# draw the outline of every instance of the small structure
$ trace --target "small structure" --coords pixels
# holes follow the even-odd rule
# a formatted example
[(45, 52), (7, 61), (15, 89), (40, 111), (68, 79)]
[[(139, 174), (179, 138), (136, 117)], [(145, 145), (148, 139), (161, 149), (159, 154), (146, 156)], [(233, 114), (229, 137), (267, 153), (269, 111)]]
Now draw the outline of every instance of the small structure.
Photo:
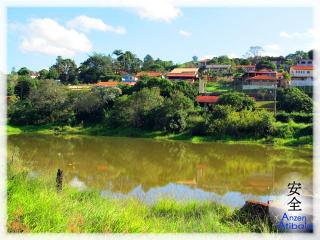
[(196, 100), (197, 102), (205, 105), (209, 105), (217, 103), (217, 102), (219, 98), (219, 96), (197, 96)]
[(171, 80), (186, 80), (192, 82), (193, 82), (199, 78), (198, 72), (199, 68), (176, 68), (167, 74), (167, 78)]
[(246, 90), (253, 89), (273, 89), (277, 87), (277, 78), (273, 76), (265, 75), (255, 75), (257, 76), (247, 78), (242, 86), (242, 89)]
[(162, 73), (161, 72), (153, 71), (143, 71), (141, 72), (140, 72), (136, 74), (136, 78), (139, 80), (142, 76), (154, 77), (158, 77), (162, 78), (164, 77)]

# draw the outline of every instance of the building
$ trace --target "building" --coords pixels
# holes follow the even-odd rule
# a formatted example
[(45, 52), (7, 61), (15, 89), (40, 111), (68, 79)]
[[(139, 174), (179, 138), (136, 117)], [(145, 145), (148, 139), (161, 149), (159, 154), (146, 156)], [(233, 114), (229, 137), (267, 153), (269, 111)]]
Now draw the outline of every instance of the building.
[(254, 71), (249, 71), (244, 77), (242, 87), (243, 90), (262, 89), (273, 89), (278, 86), (278, 81), (283, 75), (280, 76), (276, 71), (273, 71), (269, 69), (260, 69), (262, 70)]
[(235, 67), (236, 69), (243, 68), (246, 73), (251, 71), (255, 71), (256, 69), (256, 65), (236, 65)]
[(196, 100), (198, 103), (209, 104), (213, 104), (217, 103), (217, 102), (219, 98), (219, 96), (197, 96)]
[(311, 59), (300, 59), (302, 60), (298, 60), (296, 65), (301, 66), (313, 66), (313, 60)]
[(300, 86), (302, 87), (307, 86), (312, 86), (313, 84), (313, 66), (311, 65), (306, 65), (306, 63), (303, 64), (305, 65), (298, 65), (292, 66), (290, 67), (290, 71), (291, 79), (290, 86), (295, 86), (293, 87)]
[(137, 78), (133, 75), (126, 73), (128, 74), (122, 74), (121, 76), (122, 82), (136, 82), (137, 80)]
[(229, 72), (231, 68), (231, 65), (223, 65), (213, 64), (209, 64), (211, 65), (206, 65), (205, 68), (205, 70), (209, 70), (213, 72)]
[(167, 74), (167, 78), (171, 80), (186, 80), (192, 82), (193, 82), (198, 79), (199, 79), (199, 74), (198, 72), (199, 68), (176, 68)]
[(242, 87), (243, 90), (260, 89), (272, 89), (276, 88), (278, 84), (277, 77), (273, 76), (265, 75), (255, 75), (257, 76), (250, 77), (244, 80)]
[(140, 72), (136, 74), (136, 78), (139, 79), (143, 76), (154, 77), (158, 77), (162, 78), (164, 77), (162, 73), (161, 72), (151, 71), (143, 71), (141, 72)]

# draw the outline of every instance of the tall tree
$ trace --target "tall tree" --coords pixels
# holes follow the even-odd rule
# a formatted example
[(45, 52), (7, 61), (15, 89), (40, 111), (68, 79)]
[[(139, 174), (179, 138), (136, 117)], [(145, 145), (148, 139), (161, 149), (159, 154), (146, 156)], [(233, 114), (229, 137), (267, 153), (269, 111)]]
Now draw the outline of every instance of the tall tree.
[(50, 68), (51, 70), (52, 71), (56, 70), (59, 76), (60, 77), (58, 77), (63, 84), (73, 84), (77, 83), (77, 78), (78, 72), (76, 62), (75, 64), (74, 60), (68, 59), (64, 59), (60, 56), (58, 56), (56, 60), (56, 63)]
[(93, 55), (88, 58), (85, 62), (81, 63), (81, 64), (79, 68), (79, 78), (81, 82), (86, 83), (96, 83), (102, 81), (107, 81), (108, 79), (108, 75), (113, 75), (112, 67), (113, 69), (112, 57), (101, 54), (94, 53)]

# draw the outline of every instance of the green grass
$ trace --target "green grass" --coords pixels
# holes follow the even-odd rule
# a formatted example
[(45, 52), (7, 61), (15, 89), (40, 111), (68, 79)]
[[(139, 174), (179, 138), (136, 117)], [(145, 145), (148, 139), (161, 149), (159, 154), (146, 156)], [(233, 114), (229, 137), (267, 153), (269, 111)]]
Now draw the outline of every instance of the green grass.
[(8, 232), (28, 232), (37, 233), (41, 232), (60, 233), (76, 232), (81, 233), (161, 233), (168, 232), (172, 233), (179, 232), (221, 232), (225, 233), (240, 232), (268, 232), (272, 231), (267, 224), (254, 222), (248, 219), (245, 223), (242, 217), (238, 216), (237, 210), (233, 211), (228, 207), (210, 202), (191, 201), (187, 202), (179, 202), (168, 199), (159, 201), (151, 206), (134, 199), (114, 199), (102, 198), (97, 191), (91, 190), (81, 192), (64, 185), (62, 192), (56, 193), (54, 176), (41, 177), (37, 178), (31, 177), (26, 169), (18, 170), (13, 169), (20, 165), (10, 162), (8, 169), (7, 195), (8, 199), (8, 211), (7, 228)]
[(260, 109), (264, 108), (265, 109), (269, 109), (273, 110), (274, 108), (274, 101), (256, 101), (256, 108)]
[(232, 90), (232, 89), (229, 85), (221, 83), (219, 81), (217, 82), (207, 82), (205, 89), (206, 92), (222, 93)]

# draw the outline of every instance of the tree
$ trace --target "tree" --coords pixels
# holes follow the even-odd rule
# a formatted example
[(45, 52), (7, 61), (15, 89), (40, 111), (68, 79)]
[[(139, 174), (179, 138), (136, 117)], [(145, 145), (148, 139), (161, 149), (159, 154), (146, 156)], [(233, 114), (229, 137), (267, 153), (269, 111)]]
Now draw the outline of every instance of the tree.
[(64, 59), (60, 56), (58, 56), (56, 60), (56, 62), (50, 69), (53, 74), (54, 70), (58, 73), (58, 77), (63, 84), (75, 84), (77, 83), (77, 79), (78, 73), (76, 63), (75, 64), (74, 60), (68, 59)]
[(251, 46), (247, 52), (246, 51), (245, 57), (247, 58), (251, 57), (255, 58), (261, 56), (264, 51), (264, 49), (260, 46)]
[(299, 89), (297, 88), (288, 88), (286, 89), (282, 89), (278, 91), (277, 102), (277, 106), (278, 108), (287, 112), (303, 112), (312, 113), (313, 109), (313, 104), (312, 100), (309, 96)]
[(232, 107), (237, 111), (241, 111), (245, 109), (250, 109), (250, 110), (254, 109), (255, 105), (255, 100), (252, 98), (248, 96), (243, 93), (237, 92), (229, 92), (231, 93), (227, 93), (220, 95), (220, 96), (217, 103), (219, 105), (228, 105)]
[(31, 70), (27, 69), (29, 68), (23, 67), (19, 69), (17, 73), (19, 74), (17, 75), (24, 76), (30, 76), (31, 74)]
[(28, 76), (23, 75), (19, 77), (17, 83), (14, 88), (14, 93), (22, 100), (26, 99), (29, 95), (32, 89), (36, 87), (37, 83), (37, 81)]
[(64, 86), (57, 82), (53, 80), (44, 80), (40, 82), (37, 88), (32, 89), (31, 93), (29, 98), (33, 109), (36, 113), (37, 117), (35, 120), (34, 124), (42, 124), (58, 122), (63, 123), (71, 123), (73, 120), (73, 116), (70, 112), (71, 105), (68, 105), (67, 98), (68, 100), (68, 91)]
[(194, 63), (198, 63), (198, 57), (197, 56), (193, 56), (192, 59), (192, 60)]
[(140, 70), (142, 63), (142, 62), (138, 57), (137, 59), (136, 55), (129, 51), (123, 52), (120, 50), (116, 50), (112, 53), (117, 56), (117, 61), (119, 62), (121, 69), (121, 70), (125, 71), (129, 73), (136, 73)]
[[(153, 69), (151, 69), (151, 66), (155, 65), (154, 60), (151, 55), (147, 54), (144, 58), (142, 68), (145, 71), (149, 71), (153, 70), (154, 68), (153, 66)], [(159, 66), (158, 64), (157, 66)]]
[(96, 83), (102, 81), (107, 81), (109, 76), (114, 75), (112, 69), (112, 60), (110, 56), (106, 56), (101, 54), (94, 53), (93, 55), (88, 58), (85, 62), (81, 63), (80, 67), (79, 68), (79, 78), (80, 82), (87, 83)]
[(39, 71), (39, 74), (38, 79), (44, 80), (45, 79), (49, 79), (49, 71), (45, 69), (43, 69)]
[(274, 71), (276, 69), (276, 65), (270, 61), (268, 60), (260, 60), (256, 65), (256, 69), (259, 70), (263, 69), (264, 68), (270, 69)]
[(313, 59), (314, 51), (315, 50), (310, 50), (308, 53), (308, 57), (309, 59)]

